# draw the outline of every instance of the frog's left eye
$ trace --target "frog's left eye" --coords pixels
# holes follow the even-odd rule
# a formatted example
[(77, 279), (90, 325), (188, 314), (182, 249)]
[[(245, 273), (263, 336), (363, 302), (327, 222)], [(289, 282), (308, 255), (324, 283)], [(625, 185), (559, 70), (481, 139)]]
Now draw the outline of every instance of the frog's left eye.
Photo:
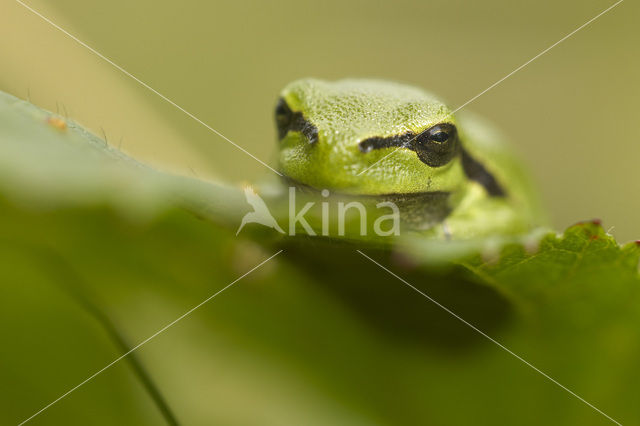
[(447, 131), (440, 128), (442, 126), (437, 126), (438, 128), (437, 129), (430, 132), (427, 137), (433, 142), (442, 143), (446, 142), (449, 138), (449, 134)]
[(458, 148), (458, 140), (456, 127), (448, 123), (443, 123), (431, 127), (420, 134), (415, 139), (413, 149), (415, 150), (420, 160), (432, 167), (440, 167), (450, 162), (453, 157), (457, 154)]

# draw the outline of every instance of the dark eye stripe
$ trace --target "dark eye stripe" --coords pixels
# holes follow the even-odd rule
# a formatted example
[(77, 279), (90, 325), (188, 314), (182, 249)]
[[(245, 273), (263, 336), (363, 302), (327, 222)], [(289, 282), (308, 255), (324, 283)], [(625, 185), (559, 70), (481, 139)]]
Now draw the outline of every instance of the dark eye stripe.
[(483, 186), (491, 196), (502, 197), (506, 196), (506, 193), (502, 187), (491, 173), (478, 161), (471, 156), (466, 150), (462, 149), (462, 155), (461, 156), (463, 169), (468, 178), (477, 182)]
[[(372, 137), (362, 141), (358, 146), (361, 152), (367, 153), (375, 149), (381, 149), (395, 147), (406, 148), (416, 152), (420, 160), (433, 167), (437, 167), (448, 163), (452, 157), (459, 152), (461, 156), (461, 160), (464, 172), (469, 179), (477, 182), (485, 188), (490, 196), (501, 197), (506, 196), (506, 192), (496, 179), (480, 162), (475, 159), (461, 146), (453, 146), (451, 155), (444, 156), (440, 161), (430, 161), (425, 157), (424, 153), (419, 152), (419, 142), (415, 142), (423, 136), (430, 135), (429, 131), (441, 125), (437, 125), (416, 136), (414, 132), (409, 132), (399, 135), (387, 137)], [(446, 133), (448, 139), (444, 141), (435, 141), (439, 144), (446, 145), (452, 137), (457, 139), (455, 128), (451, 126), (453, 130)], [(438, 151), (442, 147), (437, 147), (433, 150)], [(439, 133), (434, 131), (431, 135)], [(453, 142), (460, 145), (457, 140)]]
[[(447, 123), (444, 123), (435, 125), (428, 129), (418, 134), (411, 132), (406, 133), (389, 137), (373, 137), (360, 142), (359, 147), (361, 152), (369, 152), (374, 149), (378, 149), (394, 147), (406, 148), (415, 152), (420, 160), (432, 167), (440, 167), (446, 165), (455, 157), (458, 152), (458, 142), (456, 129), (454, 125)], [(438, 134), (438, 138), (433, 137)]]
[(366, 153), (376, 149), (381, 149), (393, 147), (399, 147), (411, 149), (410, 145), (415, 136), (415, 134), (411, 132), (407, 132), (407, 133), (399, 135), (387, 137), (371, 137), (359, 143), (358, 147), (361, 152)]

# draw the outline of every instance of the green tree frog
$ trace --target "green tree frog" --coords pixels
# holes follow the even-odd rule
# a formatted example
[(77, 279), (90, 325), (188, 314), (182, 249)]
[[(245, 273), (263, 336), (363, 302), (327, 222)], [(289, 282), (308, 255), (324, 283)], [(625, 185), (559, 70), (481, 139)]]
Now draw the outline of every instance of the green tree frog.
[(404, 222), (412, 229), (437, 238), (470, 238), (498, 234), (514, 234), (526, 232), (540, 222), (540, 207), (529, 180), (521, 165), (497, 132), (478, 118), (466, 112), (453, 114), (452, 109), (436, 97), (421, 89), (393, 82), (362, 79), (348, 79), (332, 82), (303, 78), (284, 87), (276, 107), (275, 115), (279, 139), (279, 168), (291, 184), (320, 191), (326, 189), (339, 194), (392, 201), (398, 204)]

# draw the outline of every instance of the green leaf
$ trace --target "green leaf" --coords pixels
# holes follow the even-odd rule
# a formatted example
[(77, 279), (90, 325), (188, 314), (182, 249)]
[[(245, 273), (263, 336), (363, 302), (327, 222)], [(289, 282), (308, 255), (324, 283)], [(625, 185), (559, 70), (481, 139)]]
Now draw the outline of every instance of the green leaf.
[(359, 253), (357, 249), (611, 417), (624, 424), (639, 423), (640, 370), (635, 367), (640, 356), (639, 247), (634, 243), (621, 247), (596, 223), (582, 223), (559, 235), (548, 233), (508, 240), (496, 239), (455, 245), (457, 263), (443, 268), (430, 265), (448, 246), (411, 238), (391, 247), (316, 238), (276, 239), (250, 233), (235, 237), (235, 229), (246, 209), (242, 192), (229, 186), (164, 174), (133, 161), (69, 121), (63, 130), (48, 121), (50, 114), (4, 94), (0, 108), (0, 334), (3, 338), (0, 362), (0, 424), (18, 424), (148, 338), (282, 249), (280, 254), (174, 324), (129, 355), (34, 417), (32, 424), (163, 424), (169, 410), (180, 424), (274, 425), (279, 424), (609, 424), (609, 419)]

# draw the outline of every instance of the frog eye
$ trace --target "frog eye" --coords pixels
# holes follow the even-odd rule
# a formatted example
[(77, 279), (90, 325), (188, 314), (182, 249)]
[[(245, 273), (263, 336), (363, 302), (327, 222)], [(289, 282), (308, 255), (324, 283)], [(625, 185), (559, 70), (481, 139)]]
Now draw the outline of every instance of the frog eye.
[(283, 98), (280, 98), (276, 106), (275, 113), (275, 117), (279, 139), (283, 139), (289, 131), (296, 131), (302, 133), (311, 145), (318, 141), (318, 130), (316, 126), (307, 121), (301, 112), (294, 112)]
[(289, 107), (284, 99), (280, 98), (276, 106), (275, 113), (276, 127), (277, 125), (279, 140), (285, 137), (291, 126), (293, 119), (293, 112)]
[(430, 132), (429, 132), (428, 136), (429, 140), (435, 142), (439, 143), (443, 143), (447, 141), (449, 137), (449, 135), (447, 131), (441, 129), (440, 126), (436, 126), (438, 127), (437, 129)]
[(454, 125), (447, 123), (441, 123), (430, 128), (418, 135), (415, 139), (413, 147), (421, 161), (432, 167), (440, 167), (450, 162), (453, 157), (457, 154), (458, 149), (458, 145), (457, 131)]

